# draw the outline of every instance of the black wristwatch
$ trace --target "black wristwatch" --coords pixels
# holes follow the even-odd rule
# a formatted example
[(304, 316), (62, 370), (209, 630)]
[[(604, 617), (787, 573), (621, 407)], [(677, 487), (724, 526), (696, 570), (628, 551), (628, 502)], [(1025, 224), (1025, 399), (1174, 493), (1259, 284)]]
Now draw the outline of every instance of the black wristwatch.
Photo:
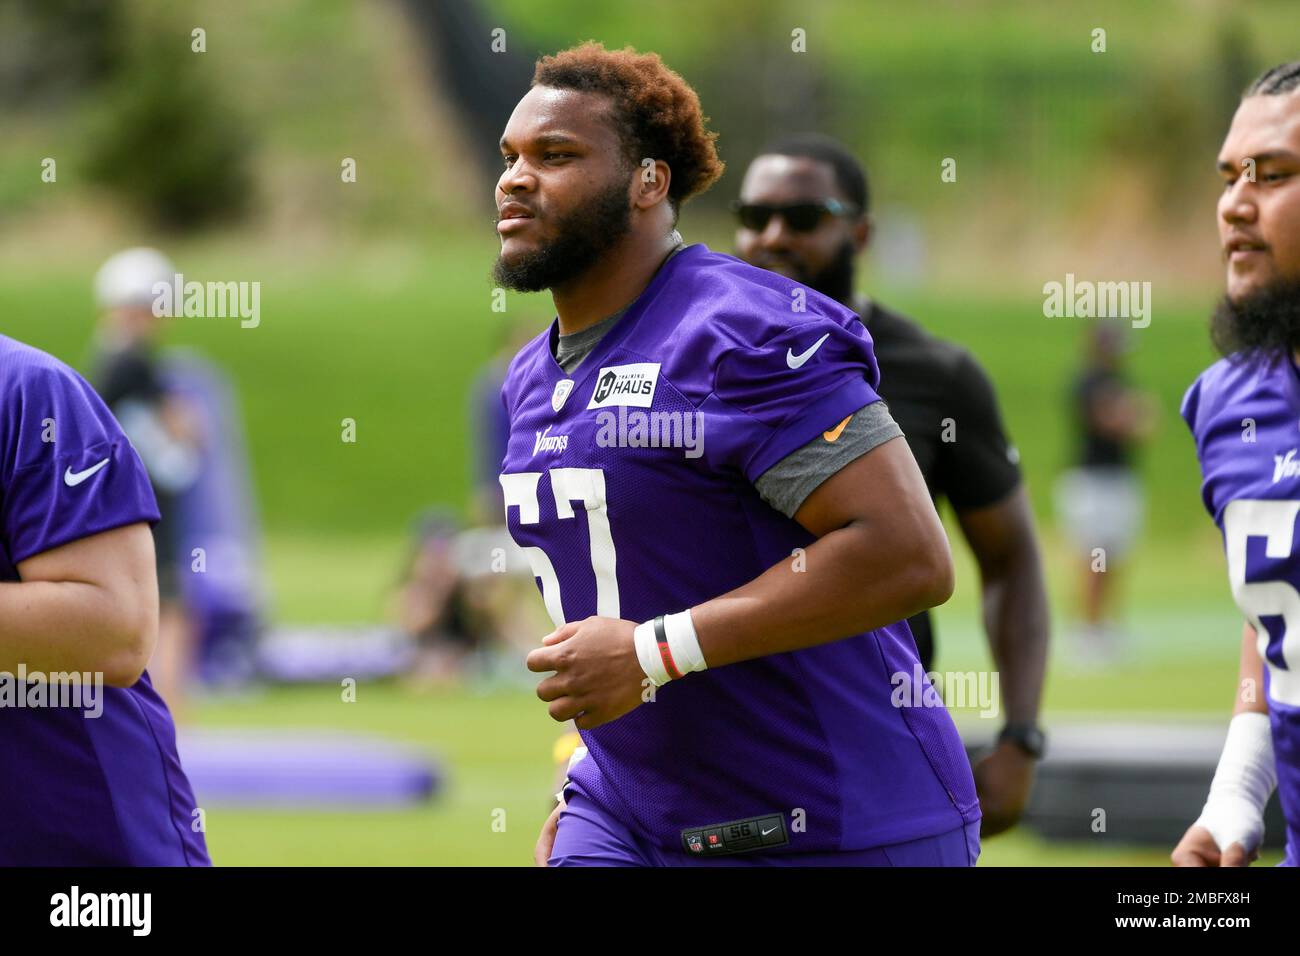
[(1046, 738), (1044, 733), (1036, 724), (1028, 723), (1008, 723), (999, 734), (998, 742), (1011, 741), (1031, 757), (1035, 759), (1042, 759), (1046, 749)]

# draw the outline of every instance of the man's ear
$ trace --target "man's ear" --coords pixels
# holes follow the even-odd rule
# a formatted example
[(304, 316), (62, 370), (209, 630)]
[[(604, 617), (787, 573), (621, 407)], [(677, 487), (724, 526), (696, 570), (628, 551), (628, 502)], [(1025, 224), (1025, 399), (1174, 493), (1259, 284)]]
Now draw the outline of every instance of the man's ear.
[(671, 170), (666, 162), (648, 157), (641, 159), (636, 172), (637, 187), (634, 193), (636, 205), (640, 208), (647, 209), (667, 199), (669, 186), (671, 181)]
[(860, 254), (867, 248), (873, 235), (873, 224), (869, 215), (863, 215), (853, 226), (852, 235), (855, 253)]

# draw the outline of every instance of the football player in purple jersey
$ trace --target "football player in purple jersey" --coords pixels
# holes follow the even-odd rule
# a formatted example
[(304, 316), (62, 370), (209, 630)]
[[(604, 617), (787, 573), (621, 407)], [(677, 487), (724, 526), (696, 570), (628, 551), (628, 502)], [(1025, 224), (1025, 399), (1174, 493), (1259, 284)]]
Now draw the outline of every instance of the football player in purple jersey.
[(1300, 544), (1295, 535), (1300, 508), (1300, 250), (1300, 60), (1268, 70), (1245, 91), (1217, 159), (1224, 190), (1217, 204), (1219, 235), (1226, 266), (1226, 292), (1212, 319), (1212, 339), (1224, 357), (1200, 375), (1183, 398), (1182, 414), (1192, 432), (1202, 473), (1202, 500), (1223, 534), (1231, 589), (1244, 618), (1238, 692), (1222, 755), (1203, 811), (1171, 854), (1175, 865), (1242, 866), (1255, 859), (1263, 831), (1263, 812), (1276, 786), (1287, 824), (1285, 865), (1300, 865)]
[(508, 528), (529, 559), (556, 629), (527, 658), (552, 719), (575, 722), (583, 740), (536, 854), (552, 865), (829, 864), (970, 866), (978, 855), (979, 808), (968, 761), (950, 717), (922, 671), (905, 618), (948, 599), (954, 584), (949, 545), (912, 454), (877, 391), (879, 375), (869, 336), (852, 311), (811, 288), (681, 239), (675, 228), (682, 203), (711, 186), (723, 169), (694, 91), (656, 57), (589, 43), (542, 60), (500, 138), (504, 168), (496, 192), (501, 249), (493, 274), (500, 285), (523, 291), (551, 290), (557, 319), (514, 357), (501, 392), (511, 428), (501, 476)]
[(0, 334), (0, 866), (208, 865), (201, 814), (178, 758), (172, 718), (144, 670), (158, 634), (159, 603), (151, 525), (160, 516), (144, 465), (104, 403), (82, 377), (49, 355)]

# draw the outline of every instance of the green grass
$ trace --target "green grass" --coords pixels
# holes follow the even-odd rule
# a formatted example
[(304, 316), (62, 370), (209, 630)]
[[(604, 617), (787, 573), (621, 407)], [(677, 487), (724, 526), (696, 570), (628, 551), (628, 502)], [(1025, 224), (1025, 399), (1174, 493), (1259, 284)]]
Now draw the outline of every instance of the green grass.
[[(274, 689), (256, 698), (205, 702), (196, 711), (203, 726), (333, 729), (373, 733), (418, 745), (441, 761), (448, 775), (445, 790), (427, 806), (397, 810), (261, 810), (205, 805), (209, 846), (215, 863), (228, 865), (529, 865), (537, 832), (548, 811), (547, 800), (554, 782), (548, 753), (558, 731), (536, 698), (526, 691), (480, 695), (464, 689), (420, 696), (391, 684), (361, 685), (356, 703), (341, 704), (337, 688), (329, 686)], [(1022, 828), (984, 842), (981, 866), (1164, 866), (1172, 847), (1098, 845), (1088, 840), (1051, 843)], [(1131, 683), (1146, 680), (1148, 687), (1170, 687), (1159, 700), (1172, 706), (1187, 670), (1173, 672), (1141, 671)], [(1129, 705), (1130, 682), (1097, 682), (1096, 704)], [(1275, 864), (1281, 855), (1271, 851), (1260, 864)]]
[(251, 810), (207, 806), (207, 837), (215, 863), (229, 865), (505, 865), (527, 863), (538, 831), (549, 810), (546, 802), (554, 784), (549, 756), (557, 731), (538, 700), (526, 692), (499, 692), (480, 695), (468, 690), (419, 695), (389, 683), (359, 686), (355, 703), (342, 703), (338, 688), (329, 685), (273, 689), (253, 699), (207, 700), (197, 708), (197, 721), (206, 726), (336, 729), (372, 733), (418, 745), (440, 760), (448, 773), (444, 790), (433, 803), (414, 809), (371, 811)]

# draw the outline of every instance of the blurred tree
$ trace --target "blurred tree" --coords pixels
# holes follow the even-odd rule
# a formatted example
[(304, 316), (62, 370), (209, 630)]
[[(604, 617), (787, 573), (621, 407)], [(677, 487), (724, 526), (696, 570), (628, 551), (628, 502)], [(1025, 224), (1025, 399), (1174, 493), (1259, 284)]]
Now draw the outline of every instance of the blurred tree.
[(121, 45), (122, 9), (116, 0), (5, 0), (0, 6), (0, 100), (6, 107), (24, 109), (48, 106), (106, 79), (120, 59)]
[(205, 54), (192, 52), (189, 31), (165, 22), (147, 23), (133, 37), (125, 59), (108, 92), (105, 108), (87, 146), (87, 177), (117, 192), (158, 227), (174, 231), (197, 229), (217, 221), (236, 219), (252, 205), (254, 187), (251, 132), (225, 101), (219, 88), (206, 70)]
[(1217, 66), (1215, 73), (1217, 79), (1216, 100), (1217, 115), (1215, 119), (1222, 125), (1222, 131), (1226, 132), (1239, 103), (1243, 91), (1264, 67), (1255, 68), (1260, 58), (1254, 48), (1248, 28), (1239, 16), (1231, 16), (1224, 19), (1218, 26), (1215, 34)]

